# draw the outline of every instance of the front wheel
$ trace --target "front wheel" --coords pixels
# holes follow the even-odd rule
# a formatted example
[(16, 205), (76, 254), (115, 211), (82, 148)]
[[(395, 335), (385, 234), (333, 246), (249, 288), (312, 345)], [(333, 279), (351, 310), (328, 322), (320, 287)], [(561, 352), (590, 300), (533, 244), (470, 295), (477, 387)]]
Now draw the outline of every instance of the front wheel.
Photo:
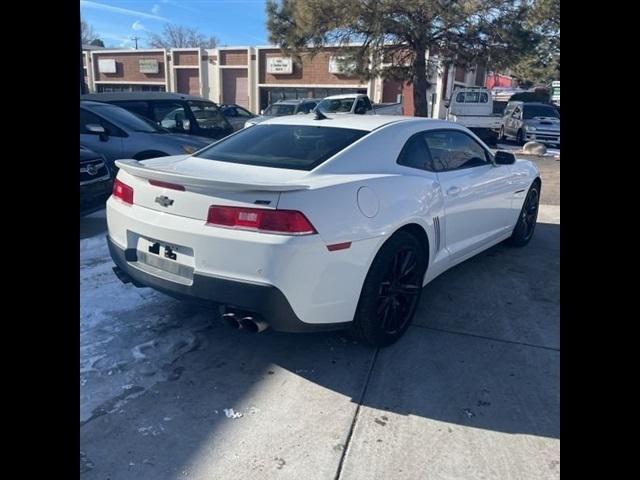
[(518, 145), (524, 145), (525, 141), (524, 134), (523, 130), (519, 130), (517, 134), (516, 140)]
[(415, 313), (422, 290), (422, 284), (427, 265), (427, 258), (424, 247), (416, 237), (407, 232), (401, 231), (395, 234), (383, 245), (373, 261), (364, 282), (351, 330), (352, 335), (361, 342), (374, 347), (382, 347), (394, 343), (405, 333)]
[(511, 236), (506, 242), (511, 245), (521, 247), (529, 243), (533, 235), (536, 226), (539, 204), (540, 184), (536, 181), (530, 188), (522, 208), (515, 227)]

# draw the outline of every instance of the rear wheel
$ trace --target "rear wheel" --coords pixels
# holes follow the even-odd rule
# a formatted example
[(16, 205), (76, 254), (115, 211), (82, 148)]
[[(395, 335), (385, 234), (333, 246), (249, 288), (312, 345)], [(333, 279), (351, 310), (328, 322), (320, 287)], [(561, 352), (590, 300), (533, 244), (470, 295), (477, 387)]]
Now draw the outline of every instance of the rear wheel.
[(525, 141), (524, 134), (523, 130), (519, 130), (517, 133), (517, 135), (516, 140), (518, 145), (524, 145)]
[(393, 235), (382, 247), (374, 259), (364, 282), (351, 331), (352, 335), (361, 342), (374, 347), (380, 347), (390, 345), (399, 339), (407, 329), (415, 313), (422, 290), (422, 284), (427, 265), (427, 257), (423, 247), (416, 237), (407, 232), (401, 231)]
[(526, 245), (531, 240), (536, 226), (539, 203), (540, 184), (536, 181), (530, 188), (524, 203), (517, 222), (511, 237), (507, 241), (508, 244), (520, 247)]

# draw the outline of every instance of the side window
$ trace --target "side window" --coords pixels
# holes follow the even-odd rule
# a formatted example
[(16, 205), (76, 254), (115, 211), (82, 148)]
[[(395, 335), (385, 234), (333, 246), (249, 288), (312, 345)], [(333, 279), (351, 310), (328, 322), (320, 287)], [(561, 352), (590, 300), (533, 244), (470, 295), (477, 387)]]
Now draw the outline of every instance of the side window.
[(300, 111), (306, 114), (310, 112), (316, 105), (316, 103), (312, 102), (305, 102), (307, 103), (303, 103), (300, 107)]
[(504, 112), (503, 115), (503, 116), (507, 116), (507, 117), (511, 115), (513, 111), (513, 107), (507, 107)]
[(141, 101), (125, 101), (121, 102), (113, 102), (114, 104), (123, 108), (127, 110), (147, 118), (149, 117), (148, 105), (147, 102)]
[(154, 102), (152, 105), (153, 120), (160, 124), (163, 127), (171, 131), (180, 133), (189, 131), (190, 127), (190, 121), (183, 104), (176, 102)]
[(463, 92), (459, 92), (456, 96), (456, 103), (465, 103), (465, 93)]
[(363, 98), (359, 98), (356, 103), (354, 113), (359, 114), (365, 114), (367, 110), (366, 109), (365, 104)]
[(238, 108), (235, 108), (235, 110), (238, 116), (243, 117), (247, 117), (247, 118), (252, 116), (252, 114), (248, 111), (242, 108)]
[(487, 165), (489, 161), (487, 153), (482, 146), (469, 136), (462, 132), (448, 130), (444, 131), (426, 132), (425, 137), (432, 159), (434, 170), (441, 172)]
[(480, 97), (480, 103), (488, 103), (488, 94), (485, 92), (481, 92)]
[(366, 111), (374, 110), (373, 109), (373, 108), (370, 101), (368, 97), (362, 97)]
[(238, 112), (236, 108), (231, 107), (227, 107), (229, 108), (224, 109), (223, 114), (228, 117), (236, 117), (238, 116)]
[(432, 162), (430, 153), (426, 143), (424, 133), (418, 133), (408, 139), (398, 158), (397, 163), (400, 165), (423, 170), (432, 170)]
[(122, 130), (111, 123), (107, 121), (95, 114), (87, 110), (80, 108), (80, 134), (93, 134), (87, 130), (86, 125), (91, 124), (95, 124), (103, 126), (108, 134), (111, 136), (120, 137), (125, 137), (126, 135)]
[(520, 107), (516, 107), (513, 112), (513, 117), (518, 118), (522, 117), (521, 116), (521, 111)]

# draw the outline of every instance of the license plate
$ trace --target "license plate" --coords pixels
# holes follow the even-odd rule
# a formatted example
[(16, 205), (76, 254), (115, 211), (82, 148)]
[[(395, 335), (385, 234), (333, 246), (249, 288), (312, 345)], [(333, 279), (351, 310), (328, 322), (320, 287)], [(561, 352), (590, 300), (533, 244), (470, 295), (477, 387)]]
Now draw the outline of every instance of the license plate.
[(194, 271), (194, 263), (193, 250), (189, 248), (176, 245), (172, 245), (153, 239), (139, 237), (137, 243), (137, 259), (138, 265), (144, 269), (152, 269), (159, 270), (168, 274), (163, 276), (172, 280), (182, 282), (192, 280)]
[(168, 259), (177, 261), (177, 254), (174, 248), (170, 246), (166, 245), (162, 245), (158, 242), (154, 242), (154, 243), (148, 246), (148, 252), (157, 255), (161, 256)]

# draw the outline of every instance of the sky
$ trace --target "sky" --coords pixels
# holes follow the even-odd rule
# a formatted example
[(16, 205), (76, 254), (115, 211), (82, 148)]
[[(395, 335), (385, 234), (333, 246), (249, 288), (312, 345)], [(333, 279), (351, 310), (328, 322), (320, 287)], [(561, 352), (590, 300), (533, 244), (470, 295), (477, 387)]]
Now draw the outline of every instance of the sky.
[(108, 48), (133, 48), (134, 44), (133, 37), (138, 37), (138, 48), (148, 47), (147, 40), (149, 33), (159, 33), (166, 23), (195, 27), (206, 36), (215, 35), (219, 40), (219, 45), (252, 46), (269, 44), (266, 26), (265, 0), (80, 0), (81, 18), (90, 24)]

